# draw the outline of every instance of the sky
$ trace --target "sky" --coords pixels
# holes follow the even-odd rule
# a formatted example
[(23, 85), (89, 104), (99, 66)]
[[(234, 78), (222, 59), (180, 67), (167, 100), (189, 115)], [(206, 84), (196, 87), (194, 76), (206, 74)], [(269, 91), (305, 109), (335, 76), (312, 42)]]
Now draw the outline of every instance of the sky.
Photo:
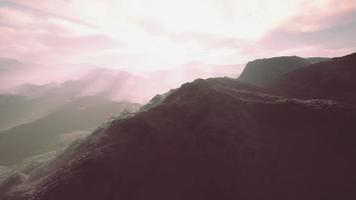
[(81, 69), (97, 67), (123, 70), (131, 72), (145, 72), (161, 70), (176, 70), (194, 64), (202, 66), (228, 66), (237, 65), (241, 67), (244, 63), (257, 58), (287, 55), (295, 55), (308, 57), (319, 56), (334, 57), (356, 52), (356, 0), (192, 0), (4, 0), (0, 0), (0, 57), (15, 59), (44, 70), (74, 71)]

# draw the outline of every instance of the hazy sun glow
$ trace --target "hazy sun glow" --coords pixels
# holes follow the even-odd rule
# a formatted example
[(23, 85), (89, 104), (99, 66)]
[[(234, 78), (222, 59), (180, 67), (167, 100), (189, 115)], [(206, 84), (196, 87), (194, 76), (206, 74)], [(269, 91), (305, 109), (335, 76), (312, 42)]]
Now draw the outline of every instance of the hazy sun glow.
[[(356, 3), (352, 0), (316, 0), (312, 1), (302, 0), (181, 0), (177, 1), (155, 0), (60, 0), (53, 1), (37, 0), (6, 0), (0, 2), (0, 38), (1, 42), (0, 53), (2, 57), (8, 57), (26, 61), (59, 66), (81, 64), (94, 65), (129, 70), (141, 71), (176, 68), (186, 63), (196, 61), (213, 64), (233, 64), (244, 63), (250, 59), (267, 55), (271, 56), (289, 52), (304, 55), (315, 54), (324, 55), (345, 53), (353, 50), (355, 46), (342, 46), (329, 52), (323, 51), (323, 44), (310, 42), (300, 47), (293, 46), (275, 51), (275, 46), (268, 41), (274, 32), (285, 32), (289, 34), (316, 33), (332, 27), (335, 24), (328, 24), (330, 19), (336, 19), (341, 15), (354, 12)], [(276, 42), (277, 44), (279, 39), (277, 34)], [(340, 23), (340, 19), (333, 22)]]

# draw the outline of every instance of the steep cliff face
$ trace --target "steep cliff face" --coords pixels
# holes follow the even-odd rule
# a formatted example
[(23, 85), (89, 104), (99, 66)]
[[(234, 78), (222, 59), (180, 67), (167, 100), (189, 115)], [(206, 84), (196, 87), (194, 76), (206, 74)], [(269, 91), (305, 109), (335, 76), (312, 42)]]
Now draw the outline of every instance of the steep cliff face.
[(354, 91), (356, 84), (355, 78), (356, 74), (356, 53), (354, 53), (346, 56), (334, 58), (303, 58), (292, 56), (294, 57), (278, 57), (265, 59), (261, 59), (249, 62), (238, 80), (268, 89), (272, 92), (284, 96), (306, 99), (329, 99), (354, 104), (356, 103), (356, 95)]
[(262, 87), (268, 87), (276, 79), (285, 74), (292, 71), (306, 66), (314, 62), (319, 61), (324, 59), (320, 58), (315, 58), (307, 59), (295, 56), (286, 56), (284, 57), (276, 57), (272, 58), (260, 59), (255, 60), (248, 63), (238, 79), (241, 81)]
[(273, 83), (273, 88), (282, 94), (302, 98), (319, 98), (336, 100), (354, 104), (356, 103), (356, 95), (355, 91), (356, 83), (356, 53), (345, 56), (332, 59), (328, 61), (317, 63), (301, 69), (296, 70), (281, 77)]
[(272, 95), (261, 89), (227, 78), (199, 80), (184, 85), (161, 98), (149, 107), (133, 115), (124, 116), (111, 122), (100, 128), (83, 141), (73, 144), (62, 154), (50, 162), (27, 171), (15, 179), (19, 184), (0, 185), (0, 199), (65, 200), (83, 199), (90, 200), (103, 199), (107, 200), (126, 199), (238, 199), (250, 200), (265, 199), (283, 200), (288, 199), (355, 199), (356, 168), (356, 111), (346, 105), (328, 100), (301, 100)]

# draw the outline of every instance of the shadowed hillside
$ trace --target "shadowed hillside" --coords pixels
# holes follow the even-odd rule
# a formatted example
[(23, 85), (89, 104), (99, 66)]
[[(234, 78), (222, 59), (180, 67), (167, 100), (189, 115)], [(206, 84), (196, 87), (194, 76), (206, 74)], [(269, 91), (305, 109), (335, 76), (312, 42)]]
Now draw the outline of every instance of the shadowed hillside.
[(310, 65), (307, 67), (293, 71), (277, 79), (273, 85), (274, 90), (279, 92), (282, 94), (302, 98), (319, 98), (336, 100), (354, 104), (356, 103), (356, 95), (355, 91), (356, 87), (356, 53), (342, 57), (334, 58), (329, 61), (322, 62)]
[(303, 58), (295, 56), (287, 56), (283, 57), (278, 57), (262, 59), (259, 59), (249, 62), (239, 77), (239, 80), (248, 83), (263, 87), (268, 87), (276, 79), (287, 73), (303, 67), (307, 66), (311, 64), (328, 60), (328, 58), (321, 58), (317, 57), (313, 58)]
[[(356, 159), (355, 148), (356, 112), (345, 105), (327, 100), (299, 100), (270, 95), (262, 90), (227, 78), (217, 79), (197, 80), (173, 91), (154, 105), (132, 116), (117, 119), (97, 130), (83, 142), (75, 143), (61, 155), (52, 161), (18, 177), (13, 177), (2, 183), (3, 199), (25, 199), (26, 196), (36, 200), (83, 199), (91, 200), (100, 199), (112, 200), (119, 199), (263, 199), (283, 200), (288, 199), (356, 199), (356, 193), (353, 187), (356, 183), (355, 176)], [(10, 181), (18, 181), (15, 185)]]

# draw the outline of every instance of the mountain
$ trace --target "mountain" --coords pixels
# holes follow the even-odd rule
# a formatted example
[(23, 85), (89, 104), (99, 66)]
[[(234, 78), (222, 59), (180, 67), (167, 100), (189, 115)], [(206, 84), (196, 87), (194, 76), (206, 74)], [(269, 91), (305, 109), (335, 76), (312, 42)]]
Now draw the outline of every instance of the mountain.
[(23, 84), (13, 93), (6, 93), (0, 94), (0, 111), (2, 114), (0, 117), (0, 130), (6, 130), (25, 123), (29, 123), (47, 115), (52, 112), (53, 112), (61, 106), (78, 97), (80, 93), (80, 88), (75, 87), (75, 85), (65, 85), (47, 84), (43, 85)]
[(20, 68), (21, 68), (21, 62), (19, 62), (19, 61), (15, 59), (7, 58), (0, 57), (0, 71), (1, 76), (2, 76), (7, 73), (17, 70)]
[[(0, 165), (7, 165), (16, 164), (26, 158), (53, 150), (61, 146), (66, 145), (82, 133), (86, 131), (92, 131), (95, 127), (111, 117), (120, 114), (121, 112), (136, 111), (140, 105), (126, 102), (114, 102), (100, 96), (87, 96), (85, 97), (79, 97), (65, 103), (55, 110), (34, 121), (16, 126), (8, 130), (0, 132)], [(69, 142), (61, 141), (61, 137), (64, 140), (69, 140)], [(12, 109), (15, 111), (18, 109), (14, 108)], [(9, 113), (13, 113), (13, 111), (9, 111)]]
[(0, 112), (4, 114), (0, 116), (0, 130), (5, 130), (26, 123), (30, 123), (55, 111), (62, 106), (66, 104), (74, 99), (81, 98), (85, 96), (101, 96), (103, 99), (119, 101), (138, 100), (128, 95), (130, 92), (134, 97), (135, 93), (131, 92), (136, 88), (129, 87), (131, 80), (137, 80), (138, 78), (126, 72), (98, 69), (92, 71), (81, 78), (66, 81), (62, 83), (51, 83), (39, 85), (31, 84), (23, 84), (15, 88), (9, 93), (0, 93)]
[(334, 58), (328, 61), (313, 64), (286, 74), (278, 79), (272, 84), (275, 91), (277, 91), (284, 95), (301, 98), (318, 98), (335, 100), (355, 104), (356, 100), (355, 88), (356, 84), (356, 53), (355, 53), (342, 57)]
[(104, 91), (114, 99), (124, 100), (132, 102), (147, 103), (151, 98), (157, 94), (161, 94), (173, 88), (177, 88), (184, 83), (192, 81), (198, 78), (208, 78), (214, 76), (221, 76), (234, 75), (240, 71), (240, 65), (211, 65), (200, 62), (188, 62), (178, 68), (174, 68), (165, 70), (157, 70), (144, 72), (133, 74), (111, 69), (103, 69), (99, 68), (91, 71), (82, 79), (86, 80), (90, 80), (88, 85), (91, 86), (84, 90), (84, 92), (91, 93), (98, 91)]
[(24, 96), (5, 94), (0, 94), (0, 113), (2, 113), (0, 116), (0, 130), (2, 130), (7, 129), (22, 123), (26, 121), (31, 116), (33, 116), (33, 110), (31, 106), (27, 106), (29, 105), (29, 103)]
[(88, 200), (141, 199), (195, 199), (242, 199), (246, 200), (269, 199), (279, 200), (292, 199), (312, 200), (317, 199), (331, 200), (338, 199), (350, 200), (356, 198), (354, 187), (356, 183), (356, 134), (356, 110), (347, 105), (329, 100), (301, 100), (269, 94), (266, 90), (228, 78), (215, 78), (206, 80), (198, 79), (164, 95), (158, 96), (152, 102), (137, 113), (124, 115), (100, 127), (86, 138), (71, 145), (61, 154), (47, 163), (8, 177), (0, 186), (0, 199), (20, 200), (24, 199), (39, 200), (70, 200), (84, 199)]
[(239, 80), (245, 82), (259, 86), (264, 87), (268, 87), (274, 80), (287, 73), (297, 69), (302, 68), (313, 63), (324, 61), (329, 59), (327, 58), (322, 58), (318, 57), (312, 58), (303, 58), (295, 56), (286, 56), (284, 57), (278, 57), (262, 59), (259, 59), (249, 62), (239, 77)]
[[(104, 95), (116, 100), (144, 103), (148, 102), (154, 95), (163, 93), (171, 88), (175, 88), (186, 82), (191, 81), (197, 78), (207, 78), (213, 76), (222, 76), (233, 75), (239, 73), (241, 68), (240, 65), (215, 65), (199, 62), (189, 62), (177, 68), (177, 67), (166, 70), (162, 70), (139, 72), (129, 72), (117, 69), (83, 66), (81, 70), (73, 68), (73, 73), (67, 72), (66, 77), (64, 72), (59, 73), (61, 70), (57, 68), (51, 68), (44, 66), (19, 62), (17, 68), (13, 67), (17, 62), (3, 61), (3, 67), (0, 59), (0, 93), (9, 93), (32, 98), (36, 98), (43, 96), (69, 97), (75, 95), (95, 95), (99, 94)], [(4, 72), (9, 70), (9, 74)], [(55, 71), (59, 71), (56, 75)]]
[[(50, 67), (37, 64), (9, 58), (0, 57), (0, 93), (6, 93), (13, 88), (18, 86), (29, 82), (38, 84), (42, 82), (43, 79), (48, 79), (49, 75), (48, 71), (51, 71)], [(52, 74), (58, 74), (52, 70)]]
[(0, 91), (4, 90), (14, 85), (16, 81), (14, 80), (13, 79), (14, 76), (18, 71), (23, 70), (23, 64), (17, 60), (8, 58), (0, 57), (0, 82), (4, 83), (0, 85)]

